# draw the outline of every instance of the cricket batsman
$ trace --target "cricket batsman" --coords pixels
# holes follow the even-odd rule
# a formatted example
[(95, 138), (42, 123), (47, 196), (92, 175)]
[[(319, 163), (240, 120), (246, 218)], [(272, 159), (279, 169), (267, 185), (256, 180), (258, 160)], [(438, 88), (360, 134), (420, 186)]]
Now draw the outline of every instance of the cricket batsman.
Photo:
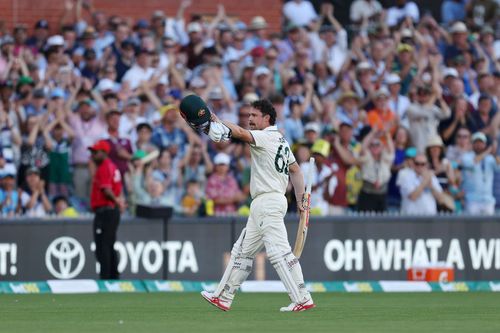
[(276, 110), (268, 100), (259, 100), (253, 103), (249, 118), (250, 131), (229, 122), (222, 122), (209, 110), (205, 102), (198, 95), (189, 95), (183, 99), (180, 105), (181, 114), (191, 127), (206, 134), (215, 142), (226, 141), (235, 137), (251, 145), (251, 169), (250, 192), (253, 200), (250, 207), (250, 214), (245, 227), (232, 249), (230, 259), (217, 289), (212, 293), (204, 291), (200, 294), (211, 304), (224, 311), (229, 311), (236, 292), (252, 270), (255, 255), (265, 246), (267, 256), (278, 274), (286, 289), (291, 300), (291, 304), (280, 309), (283, 312), (296, 312), (303, 311), (316, 307), (305, 285), (300, 263), (293, 253), (289, 244), (284, 219), (287, 209), (285, 194), (290, 176), (300, 211), (308, 210), (307, 201), (303, 200), (305, 187), (303, 174), (287, 142), (276, 126)]

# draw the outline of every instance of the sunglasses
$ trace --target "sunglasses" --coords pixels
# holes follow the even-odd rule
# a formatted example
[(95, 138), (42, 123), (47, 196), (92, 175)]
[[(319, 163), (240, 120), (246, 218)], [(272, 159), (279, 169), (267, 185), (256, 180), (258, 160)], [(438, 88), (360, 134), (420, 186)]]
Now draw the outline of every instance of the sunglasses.
[(457, 135), (457, 138), (466, 139), (470, 138), (470, 135), (465, 134), (459, 135), (461, 134)]
[(423, 166), (427, 165), (427, 162), (415, 162), (415, 166)]

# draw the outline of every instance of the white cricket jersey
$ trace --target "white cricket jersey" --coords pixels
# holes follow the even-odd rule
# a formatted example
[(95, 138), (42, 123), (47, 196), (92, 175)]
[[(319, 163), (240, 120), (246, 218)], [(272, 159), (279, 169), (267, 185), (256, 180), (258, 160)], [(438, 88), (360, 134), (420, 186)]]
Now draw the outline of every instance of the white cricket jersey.
[(280, 132), (278, 131), (277, 126), (270, 126), (262, 130), (250, 130), (256, 144), (251, 144), (251, 168), (250, 191), (252, 198), (264, 193), (278, 193), (284, 195), (288, 186), (289, 174), (289, 165), (296, 161), (288, 143)]

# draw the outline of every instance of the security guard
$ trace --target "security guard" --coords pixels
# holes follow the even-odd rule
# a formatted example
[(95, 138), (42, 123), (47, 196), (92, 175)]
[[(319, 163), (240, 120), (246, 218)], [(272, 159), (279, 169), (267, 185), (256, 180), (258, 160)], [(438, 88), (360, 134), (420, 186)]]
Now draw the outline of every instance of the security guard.
[(96, 247), (95, 251), (97, 260), (100, 265), (100, 279), (119, 279), (117, 254), (113, 247), (116, 240), (116, 235), (120, 219), (120, 213), (125, 207), (124, 201), (121, 196), (122, 184), (120, 172), (108, 157), (111, 148), (109, 143), (104, 140), (100, 140), (92, 146), (88, 148), (91, 152), (93, 160), (97, 167), (93, 180), (90, 201), (91, 207), (95, 214), (93, 225), (94, 239)]

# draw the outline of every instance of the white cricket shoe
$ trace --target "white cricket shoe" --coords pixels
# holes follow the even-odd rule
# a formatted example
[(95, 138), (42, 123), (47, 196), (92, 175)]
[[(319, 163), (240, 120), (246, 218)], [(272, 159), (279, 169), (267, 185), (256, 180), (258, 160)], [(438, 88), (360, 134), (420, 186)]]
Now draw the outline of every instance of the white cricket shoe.
[(300, 312), (308, 310), (313, 308), (317, 306), (314, 304), (312, 299), (309, 299), (301, 303), (297, 303), (293, 302), (288, 306), (287, 307), (283, 307), (279, 310), (282, 312)]
[(231, 303), (223, 300), (218, 297), (215, 297), (210, 293), (206, 291), (202, 291), (201, 294), (204, 299), (211, 304), (223, 311), (229, 311), (230, 309)]

